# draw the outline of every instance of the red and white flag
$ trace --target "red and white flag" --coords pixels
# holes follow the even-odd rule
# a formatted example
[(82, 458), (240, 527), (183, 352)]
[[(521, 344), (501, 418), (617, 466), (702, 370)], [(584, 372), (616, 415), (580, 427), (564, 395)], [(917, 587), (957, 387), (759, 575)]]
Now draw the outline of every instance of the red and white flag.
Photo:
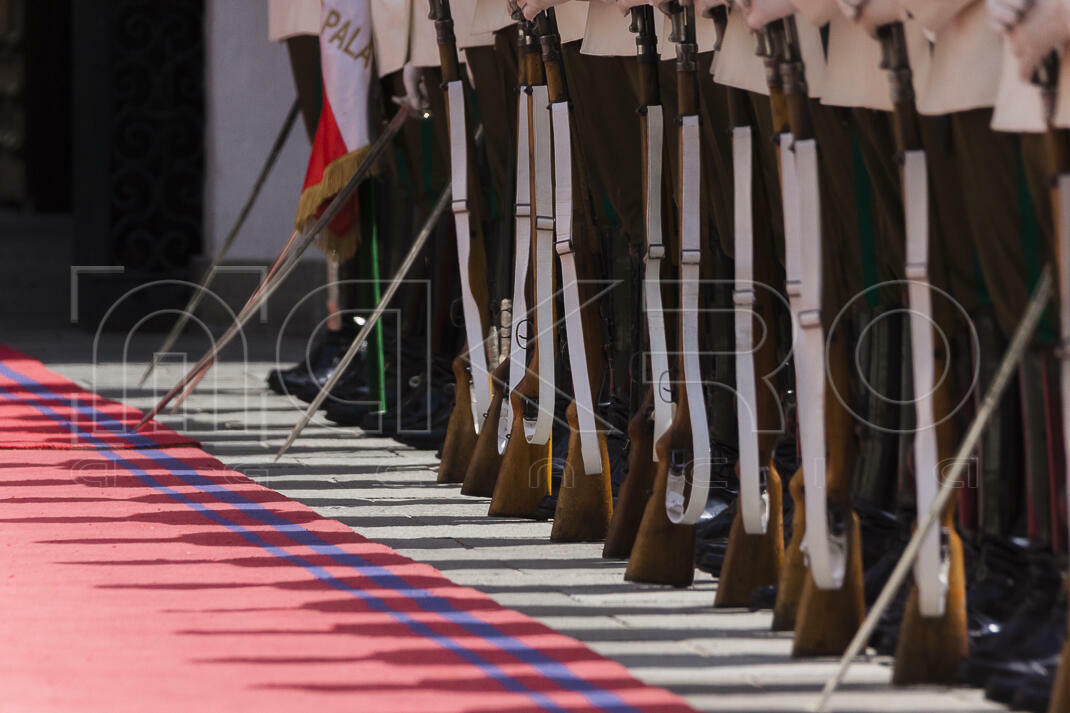
[[(320, 41), (323, 82), (323, 104), (297, 212), (296, 227), (303, 231), (322, 211), (330, 200), (349, 180), (364, 157), (371, 142), (369, 95), (372, 79), (372, 36), (369, 0), (323, 0)], [(336, 259), (345, 259), (354, 253), (359, 243), (359, 223), (357, 219), (357, 203), (355, 195), (321, 234), (317, 244)]]

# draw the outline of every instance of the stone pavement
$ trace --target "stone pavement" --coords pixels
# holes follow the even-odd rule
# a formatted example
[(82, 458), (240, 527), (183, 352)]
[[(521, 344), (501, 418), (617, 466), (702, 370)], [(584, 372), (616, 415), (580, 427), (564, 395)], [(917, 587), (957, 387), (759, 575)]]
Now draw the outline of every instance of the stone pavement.
[[(808, 711), (835, 665), (831, 659), (793, 660), (790, 635), (769, 632), (770, 613), (711, 609), (716, 585), (710, 576), (699, 572), (694, 587), (679, 590), (623, 582), (624, 563), (601, 560), (601, 544), (550, 544), (550, 523), (488, 518), (486, 500), (461, 496), (457, 487), (435, 484), (436, 455), (356, 431), (315, 421), (277, 465), (271, 461), (298, 415), (298, 403), (265, 392), (262, 378), (274, 364), (275, 343), (254, 339), (247, 364), (228, 361), (216, 367), (181, 413), (163, 420), (202, 441), (204, 448), (228, 465), (403, 554), (436, 567), (453, 581), (485, 592), (502, 604), (525, 613), (628, 667), (638, 678), (684, 695), (697, 710), (776, 713)], [(135, 386), (160, 335), (134, 335), (129, 342), (130, 364), (124, 369), (121, 358), (124, 336), (108, 335), (99, 342), (95, 368), (90, 335), (72, 330), (45, 333), (4, 328), (0, 340), (35, 357), (85, 387), (144, 409), (154, 402), (153, 392)], [(834, 700), (834, 711), (972, 712), (1005, 710), (983, 699), (980, 690), (931, 688), (892, 689), (890, 660), (872, 657), (857, 662)], [(181, 375), (177, 367), (165, 366), (156, 381), (160, 394)], [(285, 341), (280, 358), (291, 361), (299, 356), (303, 345)], [(188, 344), (193, 360), (204, 345)]]

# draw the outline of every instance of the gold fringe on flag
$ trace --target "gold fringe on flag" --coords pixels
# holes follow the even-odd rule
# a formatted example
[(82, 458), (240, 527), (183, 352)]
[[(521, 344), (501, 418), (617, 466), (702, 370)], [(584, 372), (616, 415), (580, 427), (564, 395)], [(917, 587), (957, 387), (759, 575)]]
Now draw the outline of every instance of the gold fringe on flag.
[[(325, 167), (323, 177), (319, 183), (305, 189), (300, 196), (295, 223), (297, 230), (304, 232), (316, 218), (321, 209), (345, 186), (363, 161), (371, 146), (365, 146), (339, 157)], [(351, 228), (340, 235), (331, 230), (330, 225), (326, 226), (317, 238), (316, 245), (329, 257), (339, 262), (346, 260), (355, 254), (361, 243), (360, 224), (359, 219), (353, 221)], [(379, 170), (377, 165), (370, 173), (373, 175)], [(356, 200), (355, 194), (350, 200)]]

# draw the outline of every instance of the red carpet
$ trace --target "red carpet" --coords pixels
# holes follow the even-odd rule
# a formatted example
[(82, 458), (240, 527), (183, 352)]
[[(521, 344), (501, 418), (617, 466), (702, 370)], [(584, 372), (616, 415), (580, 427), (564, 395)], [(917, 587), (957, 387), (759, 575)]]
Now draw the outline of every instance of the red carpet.
[[(238, 474), (196, 448), (144, 445), (90, 408), (76, 425), (64, 419), (74, 411), (70, 399), (110, 409), (108, 402), (91, 402), (71, 384), (21, 356), (1, 363), (0, 402), (17, 414), (34, 407), (40, 416), (34, 435), (77, 436), (82, 451), (43, 449), (0, 451), (0, 546), (6, 564), (0, 582), (0, 712), (211, 711), (394, 713), (597, 711), (665, 713), (691, 710), (678, 697), (634, 680), (623, 667), (470, 589), (456, 586), (430, 566), (414, 562)], [(26, 439), (16, 424), (0, 421), (3, 435)], [(117, 429), (105, 438), (88, 426), (92, 420)]]
[[(87, 430), (112, 449), (152, 446), (197, 445), (196, 441), (180, 435), (163, 425), (153, 422), (138, 433), (142, 438), (132, 442), (117, 435), (134, 427), (143, 415), (139, 411), (83, 390), (72, 382), (46, 369), (40, 362), (0, 344), (0, 387), (16, 398), (0, 399), (0, 449), (92, 449), (97, 446), (79, 437), (78, 431)], [(49, 409), (71, 425), (64, 426), (41, 409)]]

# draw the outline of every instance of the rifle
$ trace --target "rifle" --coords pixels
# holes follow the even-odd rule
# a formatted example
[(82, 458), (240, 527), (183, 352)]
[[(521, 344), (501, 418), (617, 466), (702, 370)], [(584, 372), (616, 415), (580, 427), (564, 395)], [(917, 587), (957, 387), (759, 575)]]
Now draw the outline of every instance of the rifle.
[[(777, 363), (772, 294), (757, 278), (755, 261), (752, 199), (753, 171), (752, 126), (743, 90), (727, 87), (726, 91), (733, 138), (735, 260), (734, 300), (736, 328), (736, 375), (739, 452), (738, 472), (740, 483), (739, 508), (731, 528), (715, 600), (714, 607), (736, 607), (748, 605), (751, 593), (758, 587), (776, 584), (784, 558), (782, 495), (781, 480), (772, 462), (777, 399), (763, 378), (774, 371)], [(756, 317), (765, 325), (763, 340), (755, 352), (753, 347), (754, 321)]]
[(472, 225), (469, 209), (468, 162), (469, 133), (466, 118), (467, 86), (459, 71), (459, 61), (449, 0), (431, 0), (429, 17), (434, 21), (444, 89), (446, 93), (450, 143), (450, 160), (454, 197), (452, 207), (454, 216), (466, 339), (467, 345), (452, 364), (456, 382), (456, 401), (449, 420), (437, 479), (439, 483), (463, 483), (477, 435), (490, 409), (490, 383), (482, 324), (487, 324), (486, 268), (481, 226), (477, 223), (483, 211), (475, 211), (476, 225)]
[(644, 209), (646, 245), (644, 287), (650, 356), (651, 382), (638, 409), (628, 423), (629, 455), (627, 475), (620, 489), (602, 554), (604, 558), (628, 559), (654, 484), (656, 455), (653, 445), (667, 430), (672, 418), (672, 393), (662, 389), (662, 379), (669, 379), (660, 275), (665, 250), (662, 240), (662, 197), (663, 121), (658, 70), (659, 59), (653, 6), (638, 6), (631, 9), (631, 31), (636, 33), (637, 58), (640, 93), (641, 150), (643, 155)]
[[(882, 67), (889, 72), (896, 144), (901, 166), (907, 246), (906, 253), (914, 390), (917, 429), (914, 435), (917, 513), (929, 511), (939, 486), (939, 464), (953, 455), (957, 439), (951, 418), (934, 424), (936, 414), (950, 414), (949, 380), (945, 379), (934, 386), (934, 375), (943, 372), (946, 354), (934, 354), (928, 270), (928, 193), (925, 154), (915, 105), (912, 76), (903, 24), (897, 22), (877, 29), (882, 48)], [(954, 502), (950, 503), (941, 516), (942, 530), (932, 530), (923, 542), (915, 570), (915, 579), (900, 628), (893, 679), (896, 684), (947, 683), (955, 680), (958, 667), (969, 651), (965, 601), (965, 573), (962, 544), (954, 528)]]
[[(533, 517), (543, 499), (550, 492), (550, 429), (552, 422), (554, 395), (551, 381), (548, 395), (540, 375), (548, 360), (551, 377), (553, 373), (552, 347), (555, 331), (552, 306), (553, 280), (552, 260), (542, 262), (547, 267), (543, 274), (538, 273), (540, 247), (547, 252), (552, 238), (552, 187), (549, 116), (544, 109), (548, 102), (546, 82), (539, 44), (532, 25), (521, 19), (524, 31), (519, 61), (525, 68), (527, 102), (521, 102), (521, 111), (526, 111), (528, 120), (527, 152), (529, 157), (529, 195), (531, 199), (527, 234), (537, 236), (531, 243), (532, 288), (536, 294), (532, 318), (527, 320), (514, 320), (517, 345), (527, 353), (527, 367), (509, 395), (512, 424), (506, 440), (489, 510), (489, 515), (523, 517)], [(545, 360), (539, 349), (539, 342), (550, 345), (550, 358)], [(526, 325), (526, 332), (521, 336), (521, 325)], [(540, 294), (551, 296), (540, 300)]]
[(571, 133), (571, 111), (555, 12), (551, 7), (536, 17), (535, 24), (542, 52), (553, 131), (554, 184), (554, 247), (560, 263), (565, 324), (574, 398), (565, 412), (569, 427), (568, 450), (551, 533), (551, 542), (604, 540), (612, 510), (609, 461), (604, 435), (597, 426), (592, 384), (599, 383), (605, 367), (600, 351), (587, 349), (587, 345), (600, 343), (599, 320), (591, 312), (594, 308), (590, 285), (579, 285), (579, 278), (592, 272), (586, 246), (574, 245), (572, 230), (573, 172)]
[[(796, 344), (796, 380), (806, 517), (806, 544), (809, 566), (796, 613), (793, 653), (794, 657), (842, 654), (865, 615), (860, 524), (850, 505), (850, 465), (853, 461), (850, 414), (837, 396), (832, 383), (849, 384), (850, 354), (843, 336), (830, 340), (827, 356), (822, 318), (821, 262), (822, 258), (818, 157), (803, 63), (794, 16), (784, 18), (784, 54), (780, 65), (798, 178), (800, 271), (802, 280), (798, 297), (798, 336)], [(832, 380), (825, 381), (826, 359)]]
[[(799, 208), (795, 172), (794, 155), (791, 150), (792, 137), (780, 68), (786, 51), (786, 31), (783, 20), (776, 20), (757, 32), (757, 55), (762, 58), (770, 100), (773, 140), (776, 147), (777, 165), (781, 189), (785, 239), (787, 290), (794, 324), (799, 308)], [(806, 522), (803, 487), (803, 474), (800, 468), (789, 479), (789, 492), (794, 504), (792, 536), (781, 563), (771, 629), (775, 631), (790, 631), (794, 629), (798, 605), (806, 575), (806, 564), (803, 550)]]
[[(700, 182), (697, 69), (694, 7), (671, 2), (667, 7), (673, 24), (670, 39), (676, 43), (677, 109), (680, 138), (680, 314), (678, 374), (683, 374), (683, 388), (679, 388), (677, 407), (668, 431), (656, 443), (657, 467), (652, 495), (647, 503), (625, 574), (625, 580), (686, 587), (694, 581), (695, 522), (704, 508), (709, 483), (710, 449), (700, 368), (698, 368), (699, 334), (697, 305), (701, 265), (701, 247), (698, 192)], [(683, 495), (684, 485), (690, 479), (690, 500)]]
[[(529, 143), (531, 94), (529, 90), (527, 65), (522, 54), (518, 58), (517, 162), (514, 240), (514, 279), (512, 299), (502, 301), (501, 361), (492, 376), (492, 399), (487, 422), (491, 426), (480, 431), (461, 489), (462, 494), (492, 497), (512, 427), (512, 411), (508, 397), (510, 391), (519, 383), (525, 369), (524, 352), (512, 344), (514, 324), (518, 325), (527, 319), (526, 287), (531, 238), (531, 175)], [(524, 48), (527, 40), (527, 23), (518, 21), (518, 50)], [(508, 304), (508, 325), (506, 325), (506, 304)]]

